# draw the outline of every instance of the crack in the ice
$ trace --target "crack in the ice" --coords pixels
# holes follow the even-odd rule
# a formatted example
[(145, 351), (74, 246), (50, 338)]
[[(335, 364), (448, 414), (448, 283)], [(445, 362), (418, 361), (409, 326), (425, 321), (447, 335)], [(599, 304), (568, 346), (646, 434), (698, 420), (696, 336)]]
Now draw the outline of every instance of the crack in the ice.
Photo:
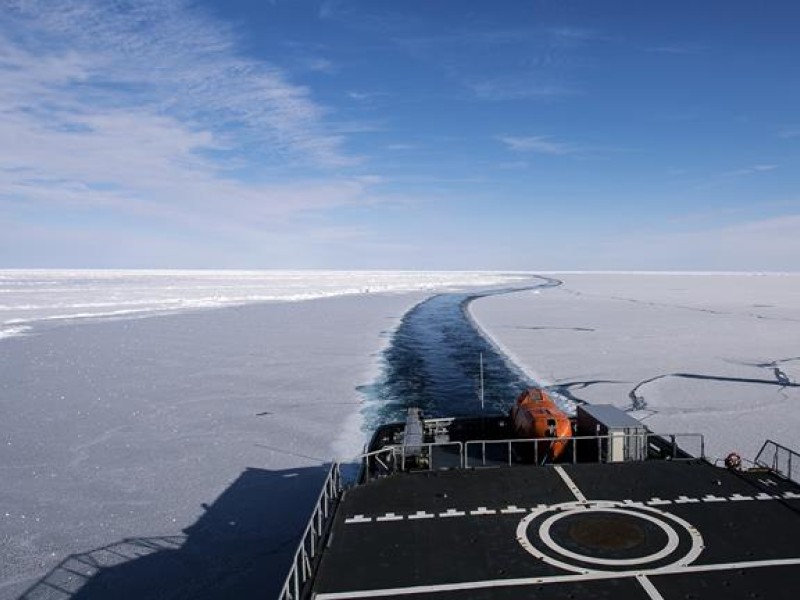
[(742, 313), (689, 306), (677, 304), (672, 304), (641, 300), (633, 298), (618, 296), (607, 296), (599, 294), (589, 294), (563, 287), (563, 291), (576, 296), (587, 296), (627, 302), (652, 307), (672, 308), (721, 316), (741, 316), (764, 320), (786, 322), (800, 322), (800, 319), (788, 317), (781, 317), (765, 315), (753, 312)]
[(781, 371), (775, 367), (776, 380), (741, 377), (718, 376), (688, 373), (675, 373), (659, 375), (642, 381), (638, 384), (629, 392), (628, 396), (631, 401), (631, 405), (628, 410), (630, 411), (649, 410), (646, 398), (638, 393), (641, 387), (645, 385), (661, 379), (672, 377), (688, 379), (725, 382), (728, 383), (743, 383), (779, 386), (782, 393), (786, 387), (800, 388), (800, 383), (796, 383), (792, 381)]
[(537, 326), (507, 326), (510, 328), (524, 330), (555, 330), (566, 331), (589, 332), (594, 332), (597, 330), (593, 328), (583, 327), (559, 327)]
[(597, 384), (618, 384), (627, 382), (615, 380), (592, 380), (588, 381), (580, 381), (574, 382), (553, 384), (546, 386), (547, 391), (552, 391), (578, 404), (590, 404), (587, 400), (575, 396), (572, 390), (574, 388), (581, 390)]

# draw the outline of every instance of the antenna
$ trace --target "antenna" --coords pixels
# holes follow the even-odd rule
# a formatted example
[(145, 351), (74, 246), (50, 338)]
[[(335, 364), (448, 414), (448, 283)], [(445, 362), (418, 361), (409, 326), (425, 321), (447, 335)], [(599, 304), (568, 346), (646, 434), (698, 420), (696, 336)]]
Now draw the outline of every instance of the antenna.
[(480, 356), (480, 392), (481, 410), (484, 411), (484, 402), (485, 398), (484, 391), (484, 379), (483, 358), (483, 354), (481, 351)]

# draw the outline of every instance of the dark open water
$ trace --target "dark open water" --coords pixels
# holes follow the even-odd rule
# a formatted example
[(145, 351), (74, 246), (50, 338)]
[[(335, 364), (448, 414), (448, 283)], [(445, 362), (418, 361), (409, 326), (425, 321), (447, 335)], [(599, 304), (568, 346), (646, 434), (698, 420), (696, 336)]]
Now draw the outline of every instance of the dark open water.
[(370, 430), (383, 423), (402, 420), (408, 407), (421, 407), (428, 417), (479, 415), (481, 411), (479, 395), (480, 381), (480, 355), (483, 355), (485, 413), (506, 412), (519, 393), (533, 382), (480, 334), (466, 310), (471, 301), (486, 296), (553, 287), (562, 284), (558, 280), (539, 277), (540, 282), (517, 287), (489, 290), (478, 292), (440, 294), (420, 303), (406, 314), (384, 354), (383, 373), (376, 383), (361, 390), (369, 398), (365, 427)]

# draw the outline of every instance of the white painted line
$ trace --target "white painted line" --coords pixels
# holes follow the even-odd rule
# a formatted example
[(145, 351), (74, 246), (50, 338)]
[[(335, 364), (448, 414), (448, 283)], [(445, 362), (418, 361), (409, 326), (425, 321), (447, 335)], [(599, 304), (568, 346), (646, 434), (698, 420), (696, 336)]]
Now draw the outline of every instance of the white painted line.
[(465, 512), (450, 508), (451, 509), (446, 509), (448, 510), (443, 513), (439, 513), (440, 518), (441, 517), (453, 517), (464, 516)]
[(346, 524), (357, 523), (367, 523), (372, 521), (372, 518), (366, 517), (361, 514), (357, 514), (352, 517), (344, 519)]
[(772, 486), (777, 486), (777, 482), (771, 479), (765, 478), (760, 478), (757, 480), (763, 484), (763, 485)]
[(643, 502), (639, 501), (629, 500), (631, 499), (626, 499), (622, 501), (623, 504), (627, 506), (635, 506), (633, 507), (643, 506)]
[(727, 499), (723, 497), (719, 497), (711, 494), (708, 494), (702, 498), (703, 503), (704, 502), (725, 502), (728, 500)]
[(479, 507), (477, 508), (479, 509), (470, 511), (471, 516), (472, 515), (492, 515), (496, 514), (496, 510), (491, 509), (493, 510), (488, 509), (485, 507)]
[(637, 580), (651, 599), (652, 600), (664, 600), (663, 596), (657, 590), (652, 582), (644, 575), (637, 575), (636, 578)]
[(703, 565), (681, 566), (659, 569), (617, 572), (609, 571), (595, 571), (586, 573), (540, 577), (487, 580), (437, 585), (425, 585), (396, 588), (329, 593), (321, 593), (314, 596), (318, 600), (343, 600), (363, 598), (386, 597), (442, 592), (482, 589), (497, 587), (505, 587), (565, 583), (579, 581), (603, 580), (633, 577), (646, 576), (754, 568), (774, 566), (800, 565), (800, 558)]
[(499, 511), (503, 514), (515, 514), (524, 513), (528, 511), (526, 509), (520, 508), (515, 505), (510, 505), (505, 508)]
[(672, 503), (672, 501), (670, 500), (663, 500), (658, 497), (655, 497), (650, 500), (646, 502), (646, 504), (651, 506), (662, 505), (667, 505)]
[(743, 501), (752, 500), (754, 499), (750, 496), (745, 496), (738, 493), (736, 493), (729, 497), (731, 501)]
[[(655, 516), (647, 513), (620, 508), (589, 509), (594, 512), (620, 514), (649, 521), (662, 530), (667, 535), (667, 543), (660, 550), (645, 556), (623, 559), (611, 559), (582, 554), (572, 551), (558, 544), (550, 534), (550, 529), (555, 522), (563, 518), (572, 516), (579, 513), (585, 513), (583, 509), (577, 508), (570, 511), (559, 512), (545, 519), (539, 527), (538, 536), (542, 543), (559, 555), (586, 563), (618, 567), (639, 565), (643, 566), (647, 563), (651, 563), (666, 557), (673, 553), (679, 547), (679, 537), (674, 528)], [(584, 569), (550, 557), (543, 560), (567, 570), (584, 571)]]
[(401, 515), (397, 515), (392, 512), (387, 512), (384, 516), (376, 518), (376, 521), (382, 522), (387, 521), (395, 521), (402, 520), (404, 517)]
[[(546, 530), (555, 520), (572, 515), (606, 511), (627, 513), (636, 518), (652, 519), (656, 517), (663, 522), (658, 524), (667, 534), (667, 546), (675, 546), (672, 564), (661, 567), (662, 571), (667, 566), (677, 567), (693, 563), (702, 552), (705, 546), (701, 534), (685, 520), (676, 515), (656, 508), (644, 506), (633, 508), (620, 502), (600, 501), (587, 503), (569, 502), (554, 505), (541, 511), (532, 512), (521, 520), (516, 531), (517, 540), (525, 550), (537, 559), (564, 570), (582, 574), (598, 573), (596, 568), (585, 566), (579, 566), (551, 555), (554, 550), (559, 556), (566, 557), (569, 551), (559, 546), (555, 547), (548, 543), (549, 534)], [(545, 552), (532, 544), (528, 534), (528, 527), (532, 522), (548, 512), (554, 515), (543, 522), (539, 529), (537, 538), (549, 546), (549, 551)], [(677, 524), (686, 531), (691, 539), (691, 547), (683, 554), (677, 551), (678, 537), (672, 527)], [(640, 562), (636, 566), (640, 569), (636, 571), (629, 571), (629, 576), (644, 572), (645, 564)], [(592, 557), (587, 561), (585, 556), (580, 562), (596, 562), (600, 564), (607, 560)], [(643, 558), (650, 561), (660, 560), (659, 553)], [(633, 568), (634, 562), (618, 564)]]
[(680, 496), (674, 501), (676, 505), (677, 504), (696, 503), (700, 501), (699, 499), (695, 498), (691, 498), (684, 496)]
[(775, 496), (762, 492), (755, 497), (756, 500), (772, 500), (778, 497), (776, 496)]
[(783, 497), (787, 499), (800, 499), (800, 494), (794, 492), (788, 491), (784, 493)]
[(435, 516), (434, 514), (423, 511), (418, 511), (413, 514), (408, 516), (408, 520), (427, 519), (434, 518)]
[(561, 466), (555, 466), (554, 468), (559, 475), (565, 483), (572, 493), (579, 502), (587, 502), (587, 499), (566, 472)]

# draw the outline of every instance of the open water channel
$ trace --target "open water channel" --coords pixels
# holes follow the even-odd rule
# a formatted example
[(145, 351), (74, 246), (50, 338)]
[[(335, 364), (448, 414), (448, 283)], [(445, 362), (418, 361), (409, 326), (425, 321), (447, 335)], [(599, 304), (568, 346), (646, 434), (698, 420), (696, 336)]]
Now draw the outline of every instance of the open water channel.
[[(522, 286), (473, 292), (439, 294), (420, 303), (405, 315), (384, 354), (383, 373), (376, 383), (362, 390), (370, 400), (366, 413), (365, 427), (370, 430), (383, 423), (402, 420), (408, 407), (421, 407), (427, 417), (480, 415), (482, 410), (487, 413), (505, 412), (523, 389), (533, 383), (524, 373), (483, 336), (468, 312), (469, 302), (486, 296), (555, 287), (562, 283), (558, 280), (537, 276), (539, 282)], [(481, 356), (483, 365), (483, 409), (481, 405)]]

